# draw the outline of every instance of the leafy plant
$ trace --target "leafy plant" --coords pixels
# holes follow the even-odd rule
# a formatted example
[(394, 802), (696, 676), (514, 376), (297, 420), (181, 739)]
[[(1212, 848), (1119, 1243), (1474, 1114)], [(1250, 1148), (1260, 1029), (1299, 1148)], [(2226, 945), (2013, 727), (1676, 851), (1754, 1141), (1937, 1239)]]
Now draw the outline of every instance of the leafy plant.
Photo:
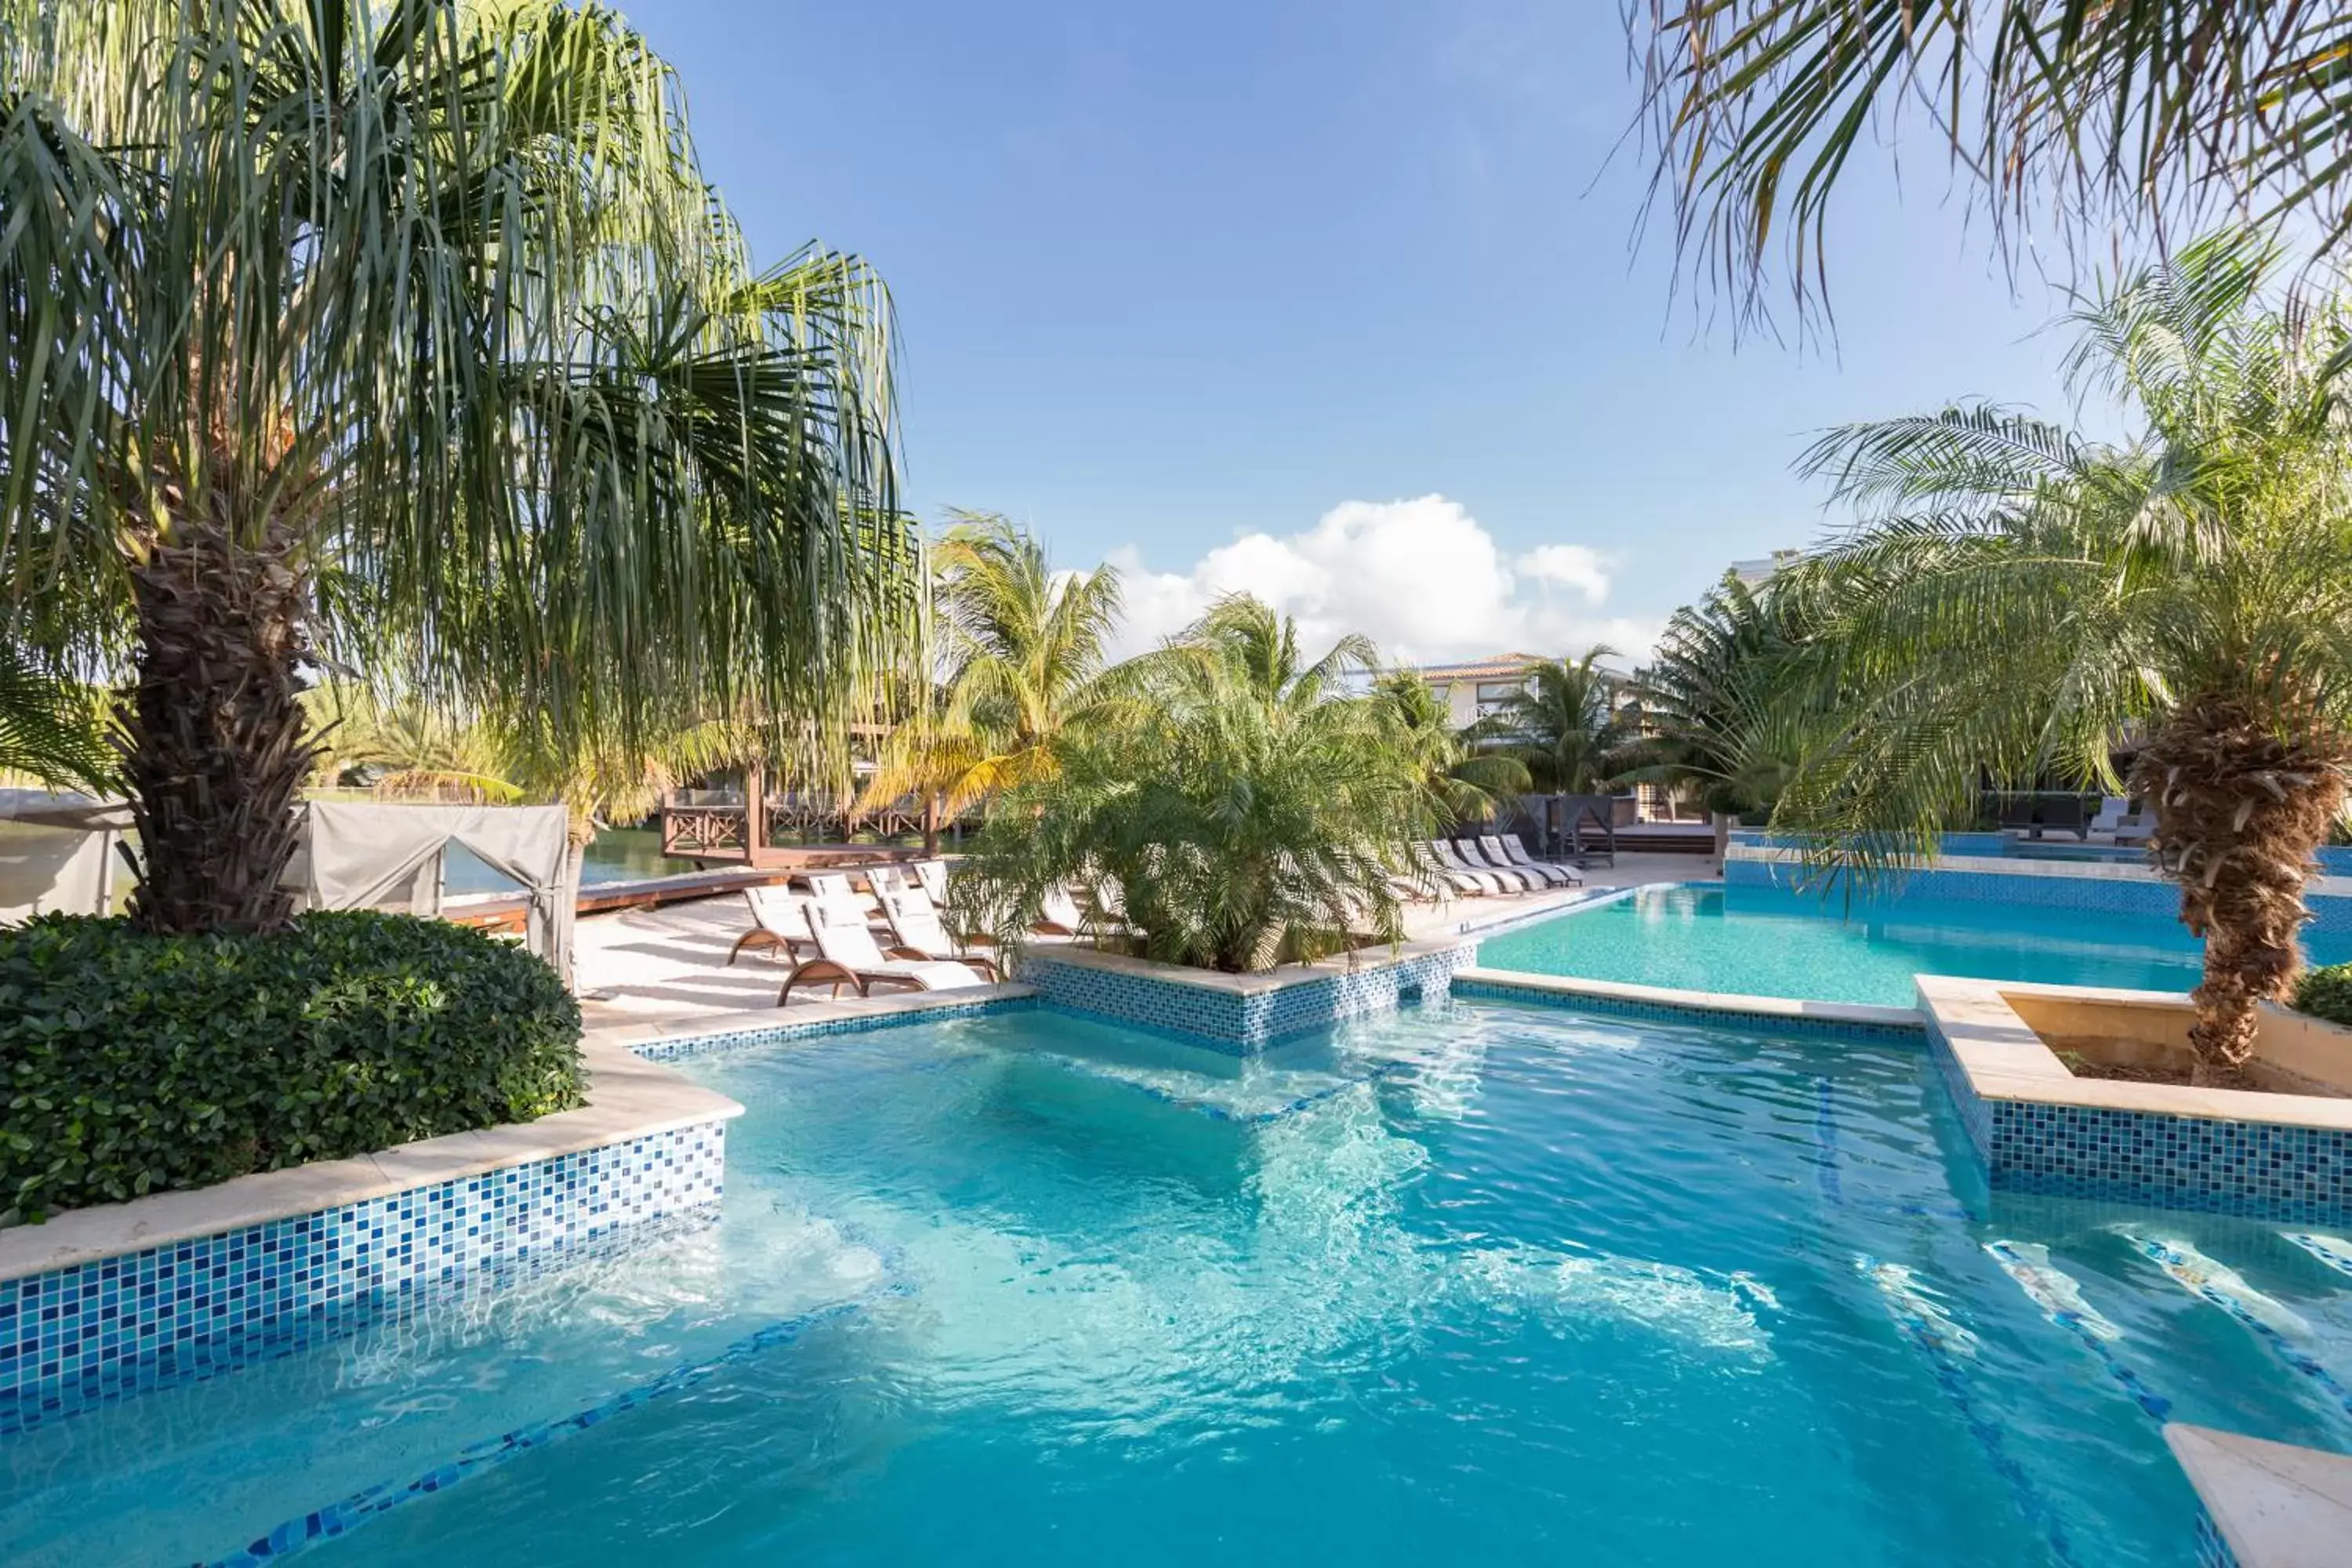
[(1038, 916), (1046, 892), (1064, 884), (1096, 889), (1148, 958), (1236, 973), (1325, 956), (1360, 939), (1401, 941), (1402, 917), (1393, 880), (1408, 871), (1402, 846), (1431, 832), (1434, 815), (1421, 755), (1400, 735), (1384, 704), (1344, 692), (1346, 679), (1370, 668), (1373, 650), (1353, 638), (1311, 665), (1299, 660), (1294, 626), (1255, 599), (1224, 599), (1180, 639), (1118, 669), (1118, 685), (1131, 698), (1097, 723), (1065, 731), (1054, 744), (1054, 766), (1033, 772), (998, 799), (954, 887), (961, 916), (1014, 943)]
[(0, 0), (0, 623), (56, 667), (127, 670), (123, 773), (144, 858), (131, 918), (155, 933), (281, 929), (298, 798), (317, 749), (300, 699), (309, 668), (356, 668), (452, 710), (520, 717), (562, 743), (635, 751), (661, 725), (750, 705), (778, 728), (845, 738), (874, 671), (895, 665), (916, 616), (915, 550), (895, 506), (889, 305), (878, 279), (856, 258), (814, 248), (762, 272), (700, 171), (673, 73), (613, 9), (562, 0), (249, 0), (206, 5), (138, 0)]
[(32, 666), (17, 648), (0, 643), (0, 775), (22, 774), (51, 787), (74, 787), (102, 794), (115, 785), (117, 758), (106, 740), (101, 706), (85, 689), (48, 677)]
[(536, 1118), (582, 1104), (579, 1007), (551, 968), (526, 952), (457, 925), (372, 912), (310, 912), (276, 935), (152, 935), (121, 919), (46, 916), (0, 932), (0, 1225), (39, 1220), (49, 1212), (220, 1182), (240, 1174), (366, 1152), (419, 1139)]
[(2118, 787), (2116, 754), (2131, 754), (2130, 788), (2155, 807), (2157, 863), (2179, 884), (2182, 921), (2206, 942), (2192, 1039), (2202, 1072), (2232, 1068), (2252, 1052), (2258, 1001), (2291, 993), (2313, 854), (2344, 805), (2352, 737), (2352, 439), (2343, 416), (2341, 371), (2352, 355), (2352, 314), (2334, 298), (2267, 292), (2281, 254), (2259, 233), (2233, 232), (2201, 240), (2076, 310), (2070, 376), (2079, 392), (2118, 394), (2137, 427), (2123, 444), (2103, 443), (1989, 404), (1846, 428), (1824, 437), (1804, 465), (1864, 510), (1864, 524), (1790, 577), (1837, 684), (1828, 725), (1782, 797), (1776, 824), (1819, 835), (1819, 862), (1873, 873), (1973, 815), (1981, 787), (2054, 777)]
[(2352, 1027), (2352, 963), (2307, 969), (2297, 978), (2292, 1004), (2296, 1010), (2337, 1025)]

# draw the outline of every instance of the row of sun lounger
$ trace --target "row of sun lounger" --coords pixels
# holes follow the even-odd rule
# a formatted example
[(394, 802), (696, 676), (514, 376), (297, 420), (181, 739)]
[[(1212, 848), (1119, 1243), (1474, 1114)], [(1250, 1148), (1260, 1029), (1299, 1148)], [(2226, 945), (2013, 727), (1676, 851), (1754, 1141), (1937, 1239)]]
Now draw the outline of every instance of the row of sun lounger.
[[(861, 867), (867, 892), (856, 891), (850, 871), (809, 871), (796, 878), (805, 891), (772, 887), (745, 889), (754, 925), (737, 941), (727, 960), (730, 965), (746, 952), (775, 952), (794, 963), (777, 1000), (781, 1005), (798, 986), (829, 985), (836, 997), (845, 985), (866, 996), (877, 985), (936, 991), (992, 983), (1002, 978), (995, 963), (950, 934), (941, 918), (949, 870), (943, 860)], [(1393, 879), (1400, 898), (1431, 898), (1437, 888), (1463, 896), (1501, 895), (1582, 885), (1572, 868), (1532, 858), (1516, 836), (1489, 836), (1412, 846), (1419, 877)], [(1050, 892), (1032, 930), (1039, 935), (1076, 936), (1090, 923), (1068, 889)], [(1116, 917), (1113, 902), (1097, 894), (1094, 900), (1106, 915)], [(875, 935), (877, 916), (889, 934), (887, 948)]]

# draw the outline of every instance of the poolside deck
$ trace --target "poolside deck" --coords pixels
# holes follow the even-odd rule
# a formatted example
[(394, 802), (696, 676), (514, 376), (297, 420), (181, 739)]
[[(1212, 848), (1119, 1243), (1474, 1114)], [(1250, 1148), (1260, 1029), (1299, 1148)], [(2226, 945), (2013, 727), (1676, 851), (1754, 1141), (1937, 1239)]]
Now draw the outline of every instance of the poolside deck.
[[(730, 967), (727, 954), (750, 922), (746, 906), (731, 887), (716, 896), (698, 891), (690, 900), (592, 913), (585, 904), (576, 928), (574, 963), (584, 1012), (591, 1026), (772, 1008), (788, 967), (769, 957), (749, 953)], [(1449, 934), (1469, 918), (1486, 919), (1563, 902), (1559, 894), (1528, 894), (1511, 898), (1466, 900), (1415, 910), (1406, 924), (1409, 939)], [(1595, 868), (1585, 873), (1591, 888), (1620, 887), (1713, 875), (1714, 866), (1684, 854), (1620, 854), (1616, 868)], [(791, 1017), (821, 1018), (843, 1008), (827, 998), (795, 996), (789, 1008)], [(757, 873), (743, 881), (776, 879)]]

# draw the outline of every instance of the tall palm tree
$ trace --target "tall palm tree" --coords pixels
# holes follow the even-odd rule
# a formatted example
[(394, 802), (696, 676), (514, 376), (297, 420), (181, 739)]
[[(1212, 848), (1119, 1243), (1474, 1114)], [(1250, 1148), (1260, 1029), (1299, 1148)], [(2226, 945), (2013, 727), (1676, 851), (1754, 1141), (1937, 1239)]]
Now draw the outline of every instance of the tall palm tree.
[(1452, 726), (1446, 704), (1416, 671), (1400, 668), (1383, 675), (1372, 688), (1373, 700), (1385, 706), (1387, 721), (1396, 729), (1402, 745), (1415, 758), (1425, 786), (1445, 821), (1455, 825), (1487, 821), (1508, 801), (1533, 789), (1533, 780), (1525, 763), (1507, 752), (1480, 749)]
[(132, 916), (152, 931), (275, 930), (289, 914), (279, 877), (295, 843), (294, 799), (316, 749), (299, 699), (308, 668), (325, 661), (450, 705), (524, 713), (560, 737), (613, 736), (630, 746), (661, 717), (753, 702), (781, 725), (826, 721), (901, 637), (912, 608), (912, 546), (894, 520), (887, 298), (863, 263), (814, 248), (761, 273), (696, 163), (677, 82), (614, 12), (561, 0), (0, 0), (0, 630), (61, 661), (128, 671), (117, 718), (145, 866)]
[(1775, 247), (1784, 252), (1801, 302), (1818, 303), (1824, 227), (1842, 178), (1872, 142), (1897, 142), (1907, 120), (1946, 146), (1949, 172), (1972, 187), (2005, 245), (2035, 234), (2040, 256), (2068, 246), (2103, 254), (2110, 224), (2163, 231), (2199, 213), (2299, 210), (2335, 247), (2352, 227), (2341, 148), (2352, 135), (2352, 95), (2344, 90), (2343, 62), (2352, 52), (2352, 10), (2291, 0), (2147, 0), (2099, 5), (2063, 0), (1650, 0), (1627, 7), (1644, 75), (1643, 111), (1657, 160), (1654, 184), (1671, 198), (1675, 238), (1748, 302)]
[(1597, 644), (1580, 658), (1539, 661), (1528, 668), (1526, 687), (1510, 694), (1475, 732), (1481, 738), (1493, 737), (1525, 764), (1536, 788), (1546, 793), (1579, 795), (1594, 793), (1609, 784), (1612, 757), (1622, 741), (1613, 702), (1620, 679), (1601, 661), (1616, 657), (1616, 649)]
[(1107, 563), (1084, 574), (1054, 571), (1042, 546), (1002, 515), (958, 510), (954, 524), (933, 552), (938, 575), (936, 623), (948, 668), (937, 710), (920, 707), (885, 739), (875, 772), (859, 795), (856, 810), (867, 813), (909, 795), (937, 795), (948, 816), (1058, 767), (1057, 738), (1099, 716), (1116, 696), (1101, 679), (1120, 607), (1119, 574)]
[(1733, 818), (1771, 809), (1801, 759), (1810, 674), (1804, 664), (1805, 637), (1793, 622), (1789, 596), (1757, 592), (1729, 574), (1696, 605), (1683, 607), (1670, 619), (1651, 663), (1637, 672), (1632, 684), (1637, 734), (1621, 754), (1618, 782), (1657, 784), (1700, 805), (1713, 819), (1717, 863), (1723, 859)]
[(2116, 752), (2136, 749), (2129, 780), (2154, 805), (2158, 865), (2179, 884), (2182, 919), (2207, 944), (2191, 1037), (2203, 1074), (2227, 1075), (2252, 1048), (2259, 1001), (2288, 994), (2312, 855), (2343, 806), (2352, 748), (2352, 437), (2340, 383), (2352, 352), (2352, 313), (2340, 300), (2269, 294), (2281, 255), (2264, 237), (2236, 232), (2203, 240), (2121, 282), (2069, 318), (2078, 336), (2067, 364), (2077, 394), (2117, 394), (2137, 428), (2127, 441), (2106, 445), (2000, 406), (1976, 405), (1832, 432), (1804, 462), (1865, 512), (1859, 531), (1794, 574), (1822, 647), (1835, 651), (1837, 735), (1808, 759), (1781, 801), (1780, 818), (1820, 833), (1839, 862), (1869, 871), (1973, 811), (1984, 771), (2004, 784), (2046, 773), (2114, 785)]

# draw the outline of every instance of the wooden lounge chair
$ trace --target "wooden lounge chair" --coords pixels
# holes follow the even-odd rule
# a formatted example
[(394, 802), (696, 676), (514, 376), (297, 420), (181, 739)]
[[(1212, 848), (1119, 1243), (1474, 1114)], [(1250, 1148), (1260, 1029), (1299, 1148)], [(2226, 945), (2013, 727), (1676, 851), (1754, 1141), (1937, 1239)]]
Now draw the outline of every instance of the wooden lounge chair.
[(937, 910), (918, 885), (880, 894), (883, 911), (895, 942), (886, 957), (961, 963), (971, 966), (992, 984), (1003, 978), (992, 960), (965, 952), (946, 929)]
[(945, 908), (948, 894), (949, 868), (944, 860), (930, 859), (916, 862), (909, 868), (917, 881), (935, 907)]
[(886, 984), (929, 991), (976, 986), (986, 983), (982, 971), (968, 963), (887, 956), (875, 941), (863, 908), (854, 900), (818, 900), (803, 905), (818, 957), (801, 963), (786, 979), (777, 1000), (780, 1006), (787, 1003), (795, 985), (830, 984), (835, 997), (844, 984), (853, 987), (860, 996), (870, 995), (873, 986)]
[(1038, 934), (1075, 937), (1079, 934), (1085, 923), (1085, 917), (1066, 886), (1057, 885), (1047, 891), (1041, 903), (1039, 919), (1033, 924), (1032, 930)]
[(810, 945), (808, 924), (802, 909), (807, 900), (777, 886), (744, 889), (744, 896), (753, 917), (754, 926), (737, 940), (728, 958), (730, 966), (744, 951), (782, 949), (786, 957), (798, 957), (802, 949)]
[(1580, 887), (1583, 885), (1582, 876), (1571, 868), (1536, 860), (1528, 853), (1524, 843), (1517, 834), (1481, 836), (1478, 841), (1491, 860), (1538, 877), (1553, 887)]

